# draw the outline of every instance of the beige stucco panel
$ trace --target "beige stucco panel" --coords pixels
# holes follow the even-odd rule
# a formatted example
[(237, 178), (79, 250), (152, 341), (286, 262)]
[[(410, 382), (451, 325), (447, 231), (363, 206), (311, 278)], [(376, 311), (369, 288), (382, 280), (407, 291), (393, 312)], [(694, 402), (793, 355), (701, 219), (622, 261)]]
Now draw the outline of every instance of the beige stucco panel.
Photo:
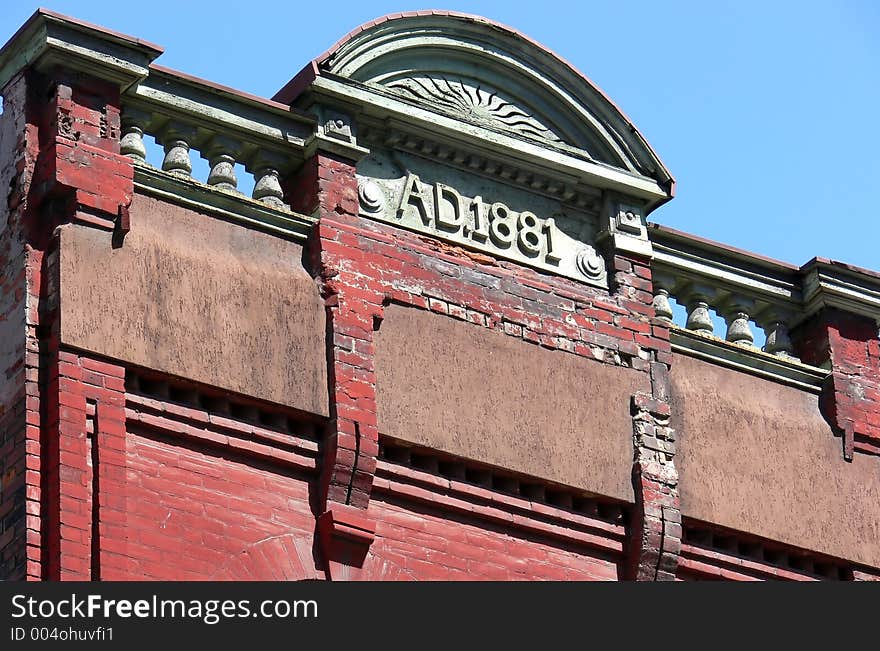
[(603, 364), (560, 351), (552, 351), (475, 325), (425, 311), (393, 305), (388, 307), (376, 340), (377, 407), (380, 433), (402, 440), (629, 502), (633, 499), (631, 476), (633, 454), (630, 395), (649, 386), (645, 373)]
[(873, 565), (880, 565), (880, 460), (856, 454), (852, 464), (843, 460), (841, 443), (819, 413), (817, 396), (801, 390), (677, 354), (672, 365), (673, 403), (673, 423), (679, 434), (677, 462), (680, 474), (682, 511), (687, 516), (836, 556)]
[(324, 308), (315, 284), (302, 266), (300, 245), (138, 194), (131, 205), (131, 229), (120, 248), (112, 249), (110, 233), (78, 225), (64, 225), (61, 237), (61, 336), (63, 343), (117, 359), (321, 415), (328, 415)]

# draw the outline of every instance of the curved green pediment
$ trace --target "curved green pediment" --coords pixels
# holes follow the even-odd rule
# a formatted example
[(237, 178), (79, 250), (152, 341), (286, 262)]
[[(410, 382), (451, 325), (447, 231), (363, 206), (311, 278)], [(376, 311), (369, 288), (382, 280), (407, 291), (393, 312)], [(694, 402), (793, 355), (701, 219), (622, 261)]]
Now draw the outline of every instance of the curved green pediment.
[[(671, 176), (638, 131), (612, 101), (587, 78), (555, 54), (515, 30), (479, 17), (443, 12), (422, 12), (384, 17), (358, 28), (313, 62), (308, 75), (339, 78), (408, 104), (415, 105), (487, 129), (653, 179), (671, 191)], [(296, 79), (275, 97), (288, 102), (305, 86)]]

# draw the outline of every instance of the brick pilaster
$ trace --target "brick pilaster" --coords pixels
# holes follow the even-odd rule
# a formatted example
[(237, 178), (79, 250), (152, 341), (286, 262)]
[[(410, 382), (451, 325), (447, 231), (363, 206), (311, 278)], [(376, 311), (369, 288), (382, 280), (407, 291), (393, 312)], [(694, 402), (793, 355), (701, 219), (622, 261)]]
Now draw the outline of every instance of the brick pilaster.
[(650, 324), (650, 339), (645, 339), (644, 350), (649, 353), (648, 368), (651, 384), (651, 393), (638, 393), (632, 397), (634, 461), (633, 466), (633, 479), (635, 506), (631, 523), (627, 575), (629, 579), (641, 581), (674, 580), (681, 548), (682, 533), (677, 470), (674, 463), (676, 448), (676, 433), (670, 425), (671, 410), (670, 403), (669, 369), (672, 360), (668, 326), (654, 318), (652, 280), (649, 261), (636, 256), (616, 254), (614, 258), (614, 289), (629, 305), (631, 310), (646, 315)]
[(824, 309), (791, 333), (797, 353), (803, 361), (816, 365), (830, 363), (831, 372), (820, 397), (820, 404), (823, 414), (841, 438), (844, 458), (851, 461), (853, 452), (862, 449), (873, 454), (880, 454), (880, 343), (877, 324), (874, 319), (833, 309)]
[[(0, 577), (36, 579), (62, 575), (60, 567), (50, 569), (45, 565), (46, 557), (68, 542), (58, 538), (60, 522), (47, 506), (53, 495), (59, 499), (59, 442), (54, 437), (59, 423), (57, 398), (61, 381), (57, 372), (59, 341), (59, 307), (58, 240), (54, 228), (65, 222), (79, 219), (88, 222), (96, 217), (104, 223), (112, 223), (130, 202), (133, 190), (132, 162), (119, 154), (120, 94), (115, 85), (60, 69), (44, 76), (27, 68), (4, 88), (3, 130), (16, 139), (11, 160), (0, 161), (11, 190), (3, 208), (6, 225), (0, 237), (0, 278), (4, 289), (0, 310), (4, 323), (2, 335), (14, 343), (4, 350), (5, 382), (0, 385), (0, 419), (4, 419), (2, 450), (3, 477), (0, 498)], [(55, 452), (46, 447), (51, 442)]]
[(28, 196), (38, 148), (37, 127), (29, 122), (28, 80), (23, 72), (12, 79), (3, 90), (4, 110), (0, 117), (1, 141), (8, 146), (0, 163), (0, 181), (5, 189), (0, 204), (0, 376), (0, 580), (40, 578), (40, 539), (39, 535), (40, 489), (39, 477), (40, 427), (38, 380), (39, 376), (39, 354), (33, 338), (35, 324), (28, 319), (28, 306), (34, 302), (30, 295), (29, 254), (27, 239)]
[(314, 231), (312, 264), (326, 305), (330, 402), (330, 419), (323, 445), (318, 533), (329, 576), (333, 579), (356, 579), (374, 535), (374, 523), (366, 516), (378, 455), (378, 431), (376, 411), (373, 331), (383, 314), (381, 287), (359, 268), (357, 249), (339, 240), (343, 235), (332, 226), (338, 221), (355, 223), (358, 212), (357, 187), (354, 163), (318, 152), (288, 186), (288, 199), (294, 208), (309, 213), (317, 212), (320, 220)]
[(678, 474), (674, 464), (675, 444), (675, 431), (669, 426), (670, 404), (646, 394), (636, 394), (633, 398), (633, 411), (635, 456), (633, 475), (636, 502), (631, 532), (629, 578), (641, 581), (674, 580), (680, 551), (682, 534), (680, 505), (678, 491)]

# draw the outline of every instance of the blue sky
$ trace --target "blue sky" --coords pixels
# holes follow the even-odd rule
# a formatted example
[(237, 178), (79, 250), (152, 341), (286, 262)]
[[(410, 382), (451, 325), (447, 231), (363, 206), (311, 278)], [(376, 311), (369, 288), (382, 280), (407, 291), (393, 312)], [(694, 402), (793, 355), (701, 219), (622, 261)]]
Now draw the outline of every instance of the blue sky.
[[(483, 15), (518, 29), (550, 48), (585, 73), (627, 113), (677, 178), (677, 198), (650, 215), (653, 221), (799, 265), (816, 255), (880, 270), (880, 109), (880, 4), (870, 0), (696, 2), (504, 2), (476, 1), (423, 5), (414, 0), (399, 2), (239, 2), (153, 1), (124, 3), (92, 0), (45, 0), (47, 8), (155, 42), (166, 49), (157, 63), (268, 98), (311, 59), (357, 25), (389, 12), (439, 7)], [(4, 0), (0, 20), (0, 40), (6, 40), (39, 5), (19, 0)]]

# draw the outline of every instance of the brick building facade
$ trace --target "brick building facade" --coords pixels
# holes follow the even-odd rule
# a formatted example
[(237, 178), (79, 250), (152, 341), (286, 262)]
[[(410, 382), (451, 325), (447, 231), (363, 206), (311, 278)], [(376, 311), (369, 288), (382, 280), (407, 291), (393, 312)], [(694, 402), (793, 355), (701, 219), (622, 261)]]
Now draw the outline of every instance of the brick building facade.
[[(439, 12), (394, 15), (363, 25), (307, 66), (270, 101), (157, 66), (158, 46), (40, 10), (0, 50), (0, 188), (0, 577), (11, 579), (284, 579), (864, 580), (880, 576), (880, 274), (818, 258), (798, 268), (652, 224), (646, 216), (673, 196), (673, 178), (631, 122), (599, 89), (564, 61), (518, 32), (482, 18)], [(195, 152), (209, 163), (205, 181), (192, 177)], [(153, 164), (151, 138), (163, 149)]]

